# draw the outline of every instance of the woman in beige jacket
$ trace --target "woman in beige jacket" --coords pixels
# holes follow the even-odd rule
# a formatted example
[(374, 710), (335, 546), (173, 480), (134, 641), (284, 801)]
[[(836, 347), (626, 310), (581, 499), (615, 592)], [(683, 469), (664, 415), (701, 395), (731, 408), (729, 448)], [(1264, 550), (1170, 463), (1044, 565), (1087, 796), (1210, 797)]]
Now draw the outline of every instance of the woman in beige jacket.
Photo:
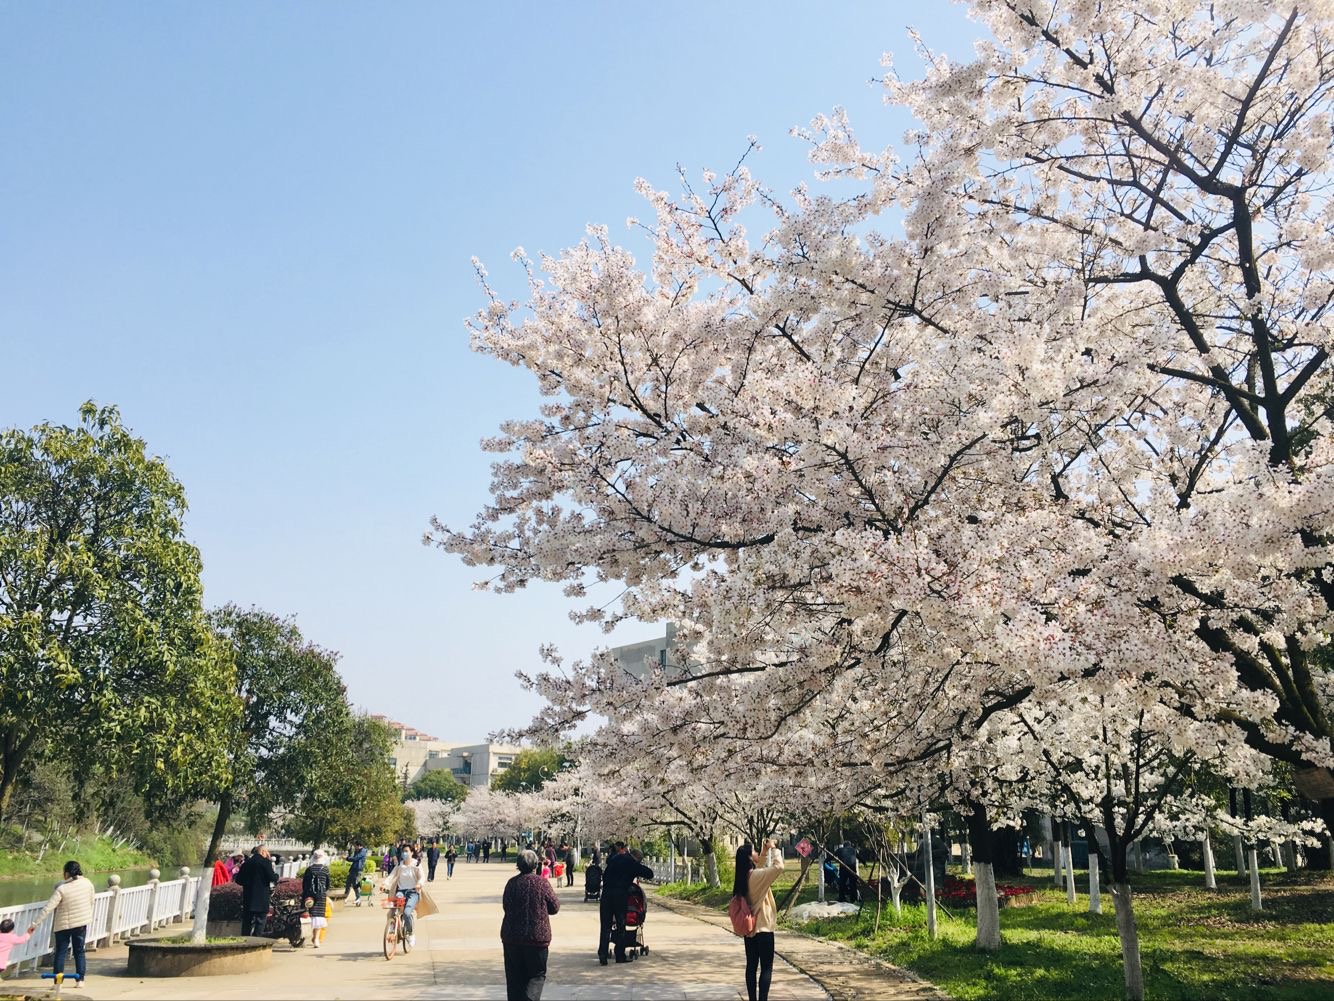
[(49, 901), (27, 930), (30, 935), (54, 910), (55, 950), (53, 968), (57, 985), (61, 984), (67, 951), (72, 947), (78, 986), (82, 984), (86, 975), (85, 940), (87, 926), (91, 921), (96, 891), (92, 883), (82, 873), (79, 862), (71, 860), (66, 863), (63, 870), (64, 880), (56, 886)]
[(772, 840), (766, 838), (759, 853), (747, 842), (737, 850), (733, 896), (745, 896), (755, 920), (754, 932), (745, 938), (746, 970), (746, 987), (749, 1001), (768, 1001), (774, 958), (777, 909), (771, 886), (783, 871), (782, 852)]

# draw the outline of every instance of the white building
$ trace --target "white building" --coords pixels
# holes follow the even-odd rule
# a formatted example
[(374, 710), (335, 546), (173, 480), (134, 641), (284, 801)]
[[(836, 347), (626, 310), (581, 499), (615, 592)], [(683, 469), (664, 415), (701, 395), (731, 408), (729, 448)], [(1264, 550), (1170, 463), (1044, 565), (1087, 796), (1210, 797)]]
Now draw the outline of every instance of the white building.
[(491, 743), (466, 744), (446, 741), (384, 716), (373, 713), (373, 717), (394, 730), (395, 743), (391, 752), (390, 762), (400, 783), (409, 785), (421, 778), (429, 771), (447, 768), (460, 783), (471, 787), (488, 786), (509, 767), (521, 749), (516, 746)]
[(612, 648), (611, 652), (626, 672), (637, 678), (642, 678), (651, 671), (659, 668), (679, 671), (683, 652), (675, 642), (676, 629), (674, 623), (668, 623), (662, 637)]

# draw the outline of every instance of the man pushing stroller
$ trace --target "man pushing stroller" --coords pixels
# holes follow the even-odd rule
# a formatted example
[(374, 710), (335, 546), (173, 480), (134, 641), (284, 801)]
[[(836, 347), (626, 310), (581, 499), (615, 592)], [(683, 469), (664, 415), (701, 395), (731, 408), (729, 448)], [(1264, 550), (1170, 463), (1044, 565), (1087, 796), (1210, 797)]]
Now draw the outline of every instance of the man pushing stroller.
[[(625, 928), (631, 886), (636, 879), (654, 879), (654, 873), (652, 869), (638, 861), (629, 854), (625, 842), (617, 841), (603, 871), (600, 905), (600, 934), (598, 954), (601, 965), (608, 965), (613, 923), (620, 929)], [(615, 958), (617, 963), (629, 962), (623, 937), (618, 933), (615, 945)]]

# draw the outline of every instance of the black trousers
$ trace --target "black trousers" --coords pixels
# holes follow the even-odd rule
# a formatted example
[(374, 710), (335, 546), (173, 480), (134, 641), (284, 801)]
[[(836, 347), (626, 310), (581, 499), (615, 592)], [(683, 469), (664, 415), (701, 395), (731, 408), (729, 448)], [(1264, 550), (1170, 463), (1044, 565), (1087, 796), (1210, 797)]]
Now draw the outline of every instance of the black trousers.
[(507, 943), (503, 944), (504, 966), (506, 979), (507, 1001), (540, 1001), (545, 982), (548, 958), (548, 947)]
[(257, 911), (245, 910), (242, 915), (241, 936), (262, 935), (266, 926), (267, 911)]
[(748, 1001), (768, 1001), (775, 954), (775, 936), (773, 932), (757, 932), (751, 936), (745, 938), (746, 972), (745, 972)]
[[(599, 957), (608, 957), (612, 934), (612, 924), (614, 918), (618, 928), (624, 929), (628, 907), (628, 895), (608, 894), (605, 887), (600, 899), (600, 935), (598, 953)], [(620, 961), (626, 958), (623, 936), (618, 933), (614, 944), (616, 960)]]
[(428, 881), (434, 881), (438, 861), (434, 862), (428, 862)]
[(840, 867), (838, 886), (838, 901), (843, 902), (857, 903), (858, 899), (857, 876), (846, 867)]

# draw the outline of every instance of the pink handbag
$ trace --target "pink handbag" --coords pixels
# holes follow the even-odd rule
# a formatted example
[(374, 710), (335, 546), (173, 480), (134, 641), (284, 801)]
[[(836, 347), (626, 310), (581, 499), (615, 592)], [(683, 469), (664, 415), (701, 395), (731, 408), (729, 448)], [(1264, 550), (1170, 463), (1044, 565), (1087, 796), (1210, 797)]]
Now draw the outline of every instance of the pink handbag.
[(755, 926), (755, 917), (746, 898), (742, 896), (734, 896), (728, 907), (728, 914), (734, 934), (740, 937), (748, 937), (754, 934)]

